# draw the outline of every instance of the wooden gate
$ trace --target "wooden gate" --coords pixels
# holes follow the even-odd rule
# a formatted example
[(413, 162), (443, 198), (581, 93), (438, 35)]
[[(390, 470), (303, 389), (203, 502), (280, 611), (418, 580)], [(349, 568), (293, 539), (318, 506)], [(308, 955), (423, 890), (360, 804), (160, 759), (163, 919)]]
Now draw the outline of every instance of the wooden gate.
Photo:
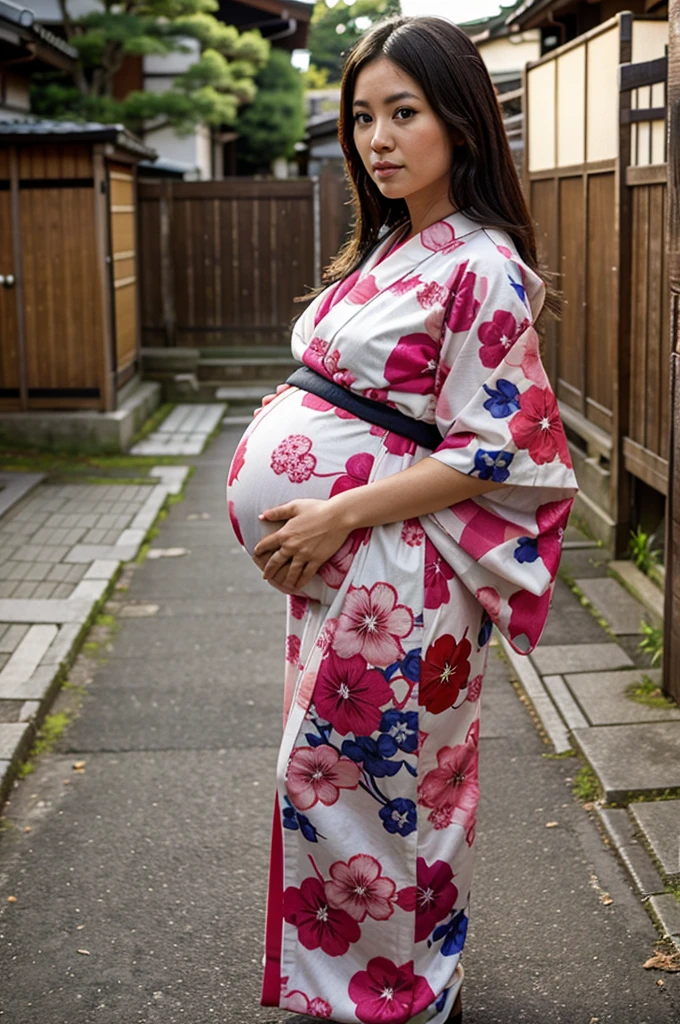
[(283, 181), (228, 178), (219, 182), (148, 181), (139, 184), (142, 321), (142, 337), (144, 346), (175, 346), (212, 349), (242, 347), (254, 348), (289, 344), (290, 322), (302, 309), (295, 300), (320, 282), (320, 238), (318, 186), (315, 180), (303, 178)]

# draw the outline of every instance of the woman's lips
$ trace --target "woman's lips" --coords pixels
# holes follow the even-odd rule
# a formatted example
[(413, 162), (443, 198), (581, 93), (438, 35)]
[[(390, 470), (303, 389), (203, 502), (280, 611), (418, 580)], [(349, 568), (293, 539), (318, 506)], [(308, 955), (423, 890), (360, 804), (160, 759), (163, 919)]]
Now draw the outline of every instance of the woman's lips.
[(375, 167), (374, 172), (377, 177), (384, 178), (392, 177), (397, 173), (403, 168), (399, 166), (389, 166), (387, 167)]

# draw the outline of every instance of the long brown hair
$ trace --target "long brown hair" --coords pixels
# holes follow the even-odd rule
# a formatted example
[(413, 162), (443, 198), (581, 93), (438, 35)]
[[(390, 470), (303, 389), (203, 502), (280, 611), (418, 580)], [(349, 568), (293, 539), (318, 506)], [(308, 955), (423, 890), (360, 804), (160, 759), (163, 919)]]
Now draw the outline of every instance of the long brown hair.
[[(338, 131), (349, 174), (355, 217), (353, 235), (324, 273), (328, 283), (350, 275), (372, 250), (385, 229), (410, 223), (406, 201), (385, 199), (364, 166), (354, 142), (353, 102), (358, 74), (370, 63), (385, 56), (419, 84), (434, 111), (457, 140), (451, 171), (451, 198), (457, 209), (481, 224), (503, 230), (513, 239), (521, 259), (539, 274), (535, 232), (515, 168), (494, 87), (479, 52), (467, 35), (451, 22), (435, 17), (395, 17), (377, 24), (349, 53), (341, 83), (341, 106)], [(549, 307), (554, 305), (548, 283)]]

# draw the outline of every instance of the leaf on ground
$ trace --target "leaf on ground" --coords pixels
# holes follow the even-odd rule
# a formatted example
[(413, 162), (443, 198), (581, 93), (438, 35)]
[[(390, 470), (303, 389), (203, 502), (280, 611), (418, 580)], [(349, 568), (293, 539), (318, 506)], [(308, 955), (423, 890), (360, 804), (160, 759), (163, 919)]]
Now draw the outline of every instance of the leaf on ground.
[(559, 823), (560, 822), (553, 821), (552, 822), (548, 822), (545, 827), (547, 828), (551, 828), (558, 827)]
[(91, 955), (90, 951), (89, 951), (85, 949), (79, 949), (78, 948), (77, 953), (84, 955)]
[(600, 902), (606, 906), (612, 905), (613, 901), (612, 897), (607, 893), (603, 892), (599, 897)]
[(30, 826), (25, 826), (24, 831), (25, 833), (29, 833), (32, 831), (32, 827)]
[(673, 973), (680, 972), (680, 953), (666, 953), (659, 951), (646, 961), (643, 965), (643, 969), (655, 969)]
[(86, 763), (86, 761), (77, 761), (73, 763), (73, 769), (79, 771), (83, 771), (85, 767)]
[(7, 902), (12, 903), (16, 903), (17, 901), (17, 897), (12, 895), (11, 895), (7, 897)]

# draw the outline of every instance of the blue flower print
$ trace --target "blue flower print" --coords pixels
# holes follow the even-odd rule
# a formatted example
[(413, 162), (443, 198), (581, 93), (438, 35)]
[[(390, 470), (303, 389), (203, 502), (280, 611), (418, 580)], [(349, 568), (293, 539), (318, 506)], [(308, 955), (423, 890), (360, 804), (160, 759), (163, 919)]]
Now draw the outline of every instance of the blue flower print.
[(522, 302), (526, 305), (526, 291), (524, 286), (521, 281), (517, 282), (508, 274), (508, 279), (511, 286), (518, 296)]
[(392, 740), (396, 749), (400, 749), (403, 753), (414, 753), (418, 745), (418, 712), (401, 712), (397, 710), (390, 710), (383, 713), (380, 727), (380, 731)]
[(283, 827), (290, 830), (300, 830), (304, 838), (311, 842), (317, 843), (319, 834), (306, 816), (301, 814), (295, 809), (290, 800), (286, 796), (285, 801), (287, 805), (283, 811)]
[(484, 408), (491, 413), (492, 417), (498, 419), (508, 417), (520, 409), (518, 388), (511, 382), (505, 379), (498, 379), (496, 390), (484, 384), (484, 390), (490, 396), (484, 403)]
[(385, 760), (397, 751), (396, 745), (391, 737), (387, 735), (381, 735), (377, 741), (369, 737), (357, 737), (353, 740), (345, 740), (342, 745), (341, 751), (343, 755), (358, 763), (362, 763), (366, 772), (375, 778), (392, 777), (400, 770), (401, 762), (393, 762)]
[(453, 916), (449, 922), (441, 925), (435, 929), (432, 938), (435, 942), (443, 938), (444, 941), (440, 951), (444, 956), (451, 956), (462, 951), (465, 942), (468, 924), (468, 919), (463, 909)]
[(515, 559), (521, 563), (533, 563), (538, 559), (539, 555), (538, 551), (537, 540), (525, 536), (519, 538), (517, 546), (513, 553)]
[(514, 458), (514, 453), (503, 451), (489, 451), (479, 448), (475, 454), (475, 465), (470, 475), (478, 473), (480, 480), (491, 480), (498, 483), (504, 483), (510, 475), (509, 467)]
[(417, 828), (417, 813), (416, 806), (413, 801), (403, 798), (395, 798), (381, 808), (379, 815), (382, 820), (384, 828), (391, 834), (398, 834), (405, 837), (410, 834)]
[(493, 623), (488, 613), (484, 612), (477, 640), (477, 644), (479, 648), (483, 647), (489, 642), (493, 627)]
[(396, 661), (383, 670), (383, 674), (388, 682), (397, 671), (400, 671), (403, 676), (413, 682), (418, 682), (420, 678), (421, 648), (417, 648), (408, 652), (402, 661)]

